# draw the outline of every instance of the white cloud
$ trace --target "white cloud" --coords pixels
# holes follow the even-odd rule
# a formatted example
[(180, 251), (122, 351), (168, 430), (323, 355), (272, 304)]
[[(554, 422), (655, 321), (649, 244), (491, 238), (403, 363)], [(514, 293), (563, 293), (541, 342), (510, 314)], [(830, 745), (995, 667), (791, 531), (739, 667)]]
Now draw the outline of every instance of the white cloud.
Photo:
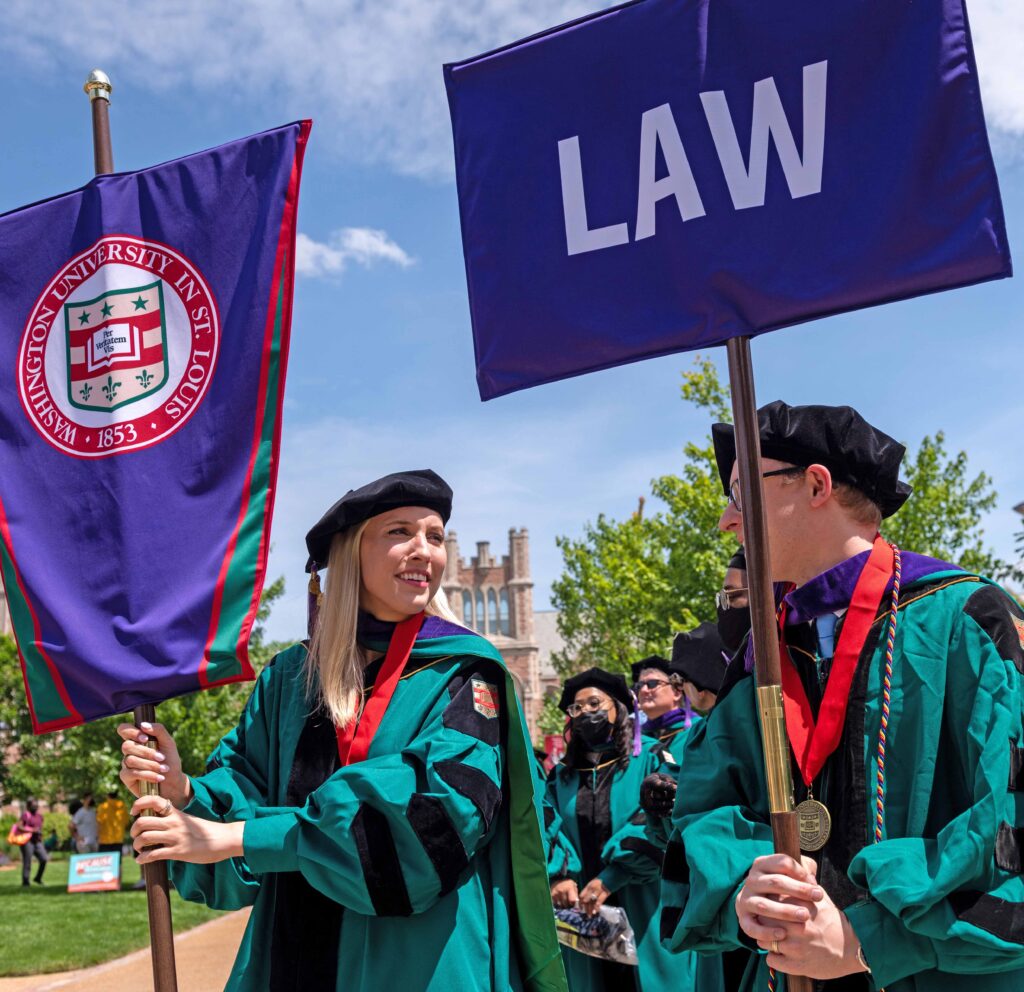
[(377, 262), (389, 262), (405, 269), (415, 261), (381, 229), (346, 227), (333, 232), (326, 242), (319, 242), (301, 232), (296, 235), (296, 272), (301, 275), (314, 277), (321, 276), (340, 275), (351, 262), (367, 268)]
[(480, 53), (602, 6), (592, 0), (553, 0), (524, 4), (519, 0), (487, 0), (466, 4), (435, 0), (248, 0), (245, 4), (187, 0), (170, 3), (140, 3), (136, 0), (105, 0), (102, 18), (66, 0), (7, 0), (0, 15), (0, 52), (47, 67), (59, 62), (83, 65), (82, 74), (98, 65), (112, 77), (115, 101), (131, 87), (165, 92), (173, 90), (210, 104), (225, 104), (234, 99), (258, 101), (272, 110), (268, 124), (310, 115), (317, 121), (314, 137), (355, 160), (385, 164), (402, 175), (449, 176), (452, 170), (451, 134), (441, 65)]
[(969, 4), (969, 15), (987, 119), (990, 126), (1020, 137), (1024, 134), (1024, 89), (1021, 72), (1021, 52), (1024, 47), (1024, 5), (1018, 0), (976, 0)]
[[(214, 103), (250, 98), (274, 107), (273, 121), (311, 115), (318, 119), (317, 135), (343, 154), (362, 161), (385, 164), (398, 173), (434, 177), (451, 175), (451, 135), (441, 64), (467, 58), (610, 4), (601, 0), (485, 0), (462, 4), (441, 0), (249, 0), (244, 4), (216, 3), (209, 0), (179, 0), (175, 3), (140, 3), (136, 0), (106, 0), (101, 18), (86, 4), (71, 5), (65, 0), (6, 0), (0, 19), (0, 51), (46, 66), (57, 60), (78, 63), (84, 58), (108, 71), (115, 83), (115, 97), (129, 87), (166, 91), (174, 88)], [(1024, 86), (1020, 85), (1019, 54), (1024, 48), (1024, 4), (1019, 0), (971, 0), (970, 15), (989, 124), (1019, 138), (1024, 132)]]

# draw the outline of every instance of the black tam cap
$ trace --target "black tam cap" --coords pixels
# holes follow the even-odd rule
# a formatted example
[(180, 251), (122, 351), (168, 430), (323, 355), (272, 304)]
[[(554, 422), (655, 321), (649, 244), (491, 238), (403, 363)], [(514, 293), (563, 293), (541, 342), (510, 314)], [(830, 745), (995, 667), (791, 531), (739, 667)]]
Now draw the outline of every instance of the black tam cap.
[(404, 506), (426, 507), (437, 512), (445, 524), (451, 516), (453, 491), (440, 476), (430, 469), (401, 472), (388, 475), (357, 489), (348, 492), (330, 508), (305, 537), (310, 558), (307, 567), (307, 572), (314, 566), (325, 568), (334, 536), (378, 514)]
[[(819, 405), (791, 406), (780, 400), (764, 405), (758, 412), (761, 456), (803, 467), (818, 463), (829, 469), (835, 482), (847, 483), (864, 494), (880, 507), (883, 517), (889, 517), (902, 506), (911, 493), (911, 487), (899, 479), (899, 467), (905, 453), (905, 447), (870, 424), (852, 407)], [(719, 423), (711, 426), (716, 460), (724, 491), (728, 495), (731, 471), (736, 458), (734, 425)]]
[(641, 673), (647, 669), (654, 669), (662, 671), (667, 677), (670, 673), (670, 664), (668, 660), (660, 656), (654, 655), (643, 659), (635, 663), (631, 667), (631, 673), (634, 684), (639, 681)]
[(692, 631), (678, 633), (673, 641), (671, 669), (683, 679), (692, 683), (701, 691), (718, 692), (726, 671), (726, 663), (723, 653), (725, 649), (715, 623), (704, 622)]
[(589, 687), (598, 688), (626, 707), (627, 711), (633, 711), (633, 698), (623, 676), (611, 673), (597, 667), (593, 667), (570, 678), (565, 682), (559, 704), (559, 708), (566, 712), (579, 690)]

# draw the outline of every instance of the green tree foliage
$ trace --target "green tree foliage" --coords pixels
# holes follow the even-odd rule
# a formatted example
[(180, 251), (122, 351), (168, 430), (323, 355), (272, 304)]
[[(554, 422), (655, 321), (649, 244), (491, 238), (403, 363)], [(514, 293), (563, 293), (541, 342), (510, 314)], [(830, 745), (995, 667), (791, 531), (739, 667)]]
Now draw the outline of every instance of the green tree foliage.
[(914, 493), (901, 510), (883, 525), (883, 534), (898, 546), (958, 564), (968, 570), (996, 578), (1005, 578), (1011, 573), (1011, 566), (985, 547), (981, 521), (983, 514), (995, 508), (997, 496), (990, 477), (982, 473), (969, 480), (967, 453), (962, 451), (954, 456), (947, 455), (944, 432), (940, 431), (934, 435), (925, 437), (915, 453), (910, 453), (904, 462), (902, 475), (913, 487)]
[[(701, 620), (714, 619), (714, 595), (721, 583), (728, 556), (736, 549), (733, 539), (717, 532), (717, 522), (725, 505), (709, 435), (701, 443), (689, 442), (684, 447), (681, 473), (653, 479), (649, 488), (659, 507), (654, 513), (639, 512), (620, 522), (601, 514), (595, 522), (584, 524), (582, 536), (556, 539), (563, 556), (563, 572), (553, 585), (552, 602), (559, 611), (559, 630), (567, 646), (553, 660), (562, 677), (593, 665), (625, 673), (631, 663), (649, 653), (666, 653), (675, 632), (692, 628)], [(1013, 570), (984, 545), (981, 517), (995, 506), (996, 494), (988, 475), (970, 476), (966, 453), (949, 456), (942, 431), (925, 438), (904, 463), (904, 477), (914, 486), (914, 494), (903, 509), (886, 523), (885, 534), (902, 547), (938, 557), (997, 578), (1006, 578)], [(682, 398), (707, 414), (708, 422), (731, 420), (728, 391), (711, 361), (698, 359), (692, 370), (683, 374)], [(1024, 555), (1024, 532), (1020, 539)]]
[[(553, 660), (562, 676), (593, 665), (626, 673), (631, 663), (649, 653), (667, 653), (673, 635), (715, 615), (713, 598), (736, 542), (718, 531), (716, 526), (724, 506), (709, 435), (701, 443), (689, 442), (684, 446), (682, 473), (662, 476), (651, 482), (651, 493), (664, 507), (650, 514), (639, 511), (624, 522), (600, 515), (595, 523), (586, 523), (582, 538), (558, 537), (565, 571), (553, 585), (552, 601), (559, 611), (559, 628), (567, 648)], [(699, 359), (694, 370), (683, 374), (682, 398), (708, 413), (708, 420), (729, 420), (728, 395), (712, 362)]]
[[(98, 793), (117, 787), (121, 745), (115, 727), (130, 716), (105, 718), (67, 731), (37, 736), (33, 735), (16, 647), (12, 639), (0, 636), (0, 799), (5, 800), (35, 796), (51, 802), (79, 795), (86, 791)], [(187, 772), (199, 773), (218, 739), (234, 725), (251, 691), (250, 683), (239, 683), (195, 693), (159, 704), (156, 717), (173, 732)], [(276, 651), (287, 645), (265, 642), (264, 628), (273, 604), (284, 593), (284, 581), (281, 577), (265, 588), (249, 644), (250, 661), (258, 674)]]

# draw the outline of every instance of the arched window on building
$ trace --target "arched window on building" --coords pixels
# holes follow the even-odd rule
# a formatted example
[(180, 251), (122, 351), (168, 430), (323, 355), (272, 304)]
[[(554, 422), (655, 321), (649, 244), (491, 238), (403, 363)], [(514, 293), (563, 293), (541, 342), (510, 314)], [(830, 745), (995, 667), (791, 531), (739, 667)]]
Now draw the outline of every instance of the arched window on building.
[(483, 592), (479, 588), (476, 592), (476, 624), (474, 629), (479, 633), (483, 634), (487, 634), (485, 608)]
[(488, 590), (487, 596), (488, 598), (488, 608), (489, 632), (493, 635), (499, 634), (501, 628), (499, 624), (497, 596), (493, 588)]
[(507, 589), (503, 588), (500, 593), (500, 627), (501, 633), (505, 636), (510, 636), (509, 598)]
[(462, 595), (463, 613), (463, 625), (471, 630), (474, 626), (473, 605), (473, 600), (472, 591), (464, 591)]

